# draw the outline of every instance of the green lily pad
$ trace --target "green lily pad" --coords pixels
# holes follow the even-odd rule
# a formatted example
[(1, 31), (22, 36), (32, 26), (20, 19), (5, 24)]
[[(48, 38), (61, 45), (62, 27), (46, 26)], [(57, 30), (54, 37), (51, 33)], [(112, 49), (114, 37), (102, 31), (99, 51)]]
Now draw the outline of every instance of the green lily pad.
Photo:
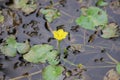
[(119, 75), (120, 73), (120, 63), (118, 63), (116, 67), (116, 70)]
[(60, 16), (60, 12), (56, 9), (50, 9), (46, 8), (48, 9), (41, 9), (40, 12), (44, 15), (46, 20), (51, 23), (52, 21)]
[(102, 30), (103, 34), (100, 36), (104, 38), (109, 38), (118, 37), (119, 36), (118, 25), (115, 24), (115, 23), (111, 23), (108, 25)]
[(37, 7), (37, 3), (36, 5), (35, 0), (13, 0), (13, 4), (11, 5), (10, 6), (11, 9), (20, 9), (27, 14), (29, 14), (34, 11), (35, 11)]
[(6, 46), (1, 46), (0, 48), (1, 52), (7, 56), (13, 57), (16, 56), (17, 51), (15, 50), (17, 49), (8, 45)]
[(17, 50), (16, 52), (16, 47), (17, 43), (15, 39), (15, 36), (12, 35), (10, 36), (6, 39), (6, 41), (3, 45), (2, 44), (0, 48), (1, 52), (7, 56), (13, 57), (16, 56)]
[(23, 54), (29, 51), (30, 49), (30, 45), (28, 41), (24, 42), (26, 43), (17, 43), (17, 51), (22, 54)]
[(60, 76), (61, 76), (64, 69), (62, 66), (58, 66), (48, 65), (48, 66), (44, 68), (42, 72), (42, 76), (43, 80), (60, 80)]
[[(44, 45), (34, 45), (33, 48), (32, 46), (30, 50), (27, 54), (23, 55), (24, 59), (30, 62), (37, 63), (42, 62), (40, 63), (45, 63), (47, 61), (51, 63), (52, 65), (53, 62), (51, 61), (54, 60), (56, 60), (56, 58), (58, 54), (58, 52), (54, 50), (53, 51), (53, 46), (46, 44), (42, 44)], [(55, 63), (58, 61), (54, 62)], [(52, 60), (51, 60), (51, 59), (52, 59)]]
[(95, 4), (98, 6), (102, 6), (100, 7), (104, 6), (107, 6), (109, 4), (103, 0), (97, 0), (99, 1)]
[(85, 9), (85, 14), (83, 14), (78, 18), (76, 20), (76, 24), (77, 24), (86, 29), (92, 30), (96, 30), (96, 27), (100, 26), (98, 27), (101, 29), (105, 28), (104, 27), (104, 25), (106, 25), (108, 21), (107, 15), (106, 12), (101, 9), (97, 7), (89, 7), (86, 11)]

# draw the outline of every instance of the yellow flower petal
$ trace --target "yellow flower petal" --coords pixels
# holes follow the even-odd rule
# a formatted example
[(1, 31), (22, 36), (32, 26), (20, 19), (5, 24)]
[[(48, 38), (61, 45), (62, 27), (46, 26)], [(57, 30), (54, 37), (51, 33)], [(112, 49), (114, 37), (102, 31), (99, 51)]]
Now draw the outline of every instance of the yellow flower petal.
[(69, 33), (62, 30), (64, 29), (60, 29), (56, 31), (53, 31), (54, 38), (58, 40), (62, 40), (65, 39), (68, 34)]

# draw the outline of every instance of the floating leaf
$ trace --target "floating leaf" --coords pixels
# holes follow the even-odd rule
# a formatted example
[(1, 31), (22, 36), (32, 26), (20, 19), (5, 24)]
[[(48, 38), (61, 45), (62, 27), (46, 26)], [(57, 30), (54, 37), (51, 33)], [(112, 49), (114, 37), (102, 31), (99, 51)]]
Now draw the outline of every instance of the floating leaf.
[(82, 27), (86, 29), (92, 30), (96, 30), (96, 27), (99, 26), (101, 30), (103, 27), (104, 29), (104, 25), (108, 22), (108, 20), (106, 12), (101, 9), (97, 7), (89, 7), (85, 12), (86, 14), (85, 15), (83, 14), (78, 18), (76, 19), (76, 23)]
[(30, 47), (30, 45), (28, 41), (24, 42), (26, 43), (17, 43), (17, 51), (22, 54), (23, 54), (29, 51)]
[(0, 23), (3, 23), (4, 21), (4, 16), (2, 15), (2, 11), (0, 11)]
[(103, 34), (100, 36), (104, 38), (109, 38), (118, 37), (119, 36), (118, 31), (118, 25), (115, 24), (115, 23), (111, 23), (108, 25), (102, 30)]
[(6, 46), (1, 46), (0, 48), (2, 53), (6, 55), (7, 56), (13, 57), (16, 56), (17, 51), (15, 50), (17, 49), (8, 45)]
[(57, 66), (49, 65), (43, 69), (42, 74), (43, 80), (60, 80), (60, 76), (61, 76), (64, 69), (62, 66)]
[(1, 45), (0, 49), (2, 53), (6, 55), (7, 56), (15, 57), (13, 56), (15, 56), (17, 52), (16, 49), (16, 45), (17, 43), (15, 39), (15, 36), (11, 35), (12, 36), (9, 36), (6, 40), (5, 44)]
[(95, 4), (98, 6), (107, 6), (109, 4), (103, 0), (97, 0), (99, 1)]
[(116, 67), (116, 70), (119, 75), (120, 73), (120, 63), (118, 63)]
[(40, 11), (43, 15), (44, 13), (45, 18), (48, 22), (52, 22), (52, 21), (60, 16), (60, 12), (56, 9), (41, 9)]
[(37, 3), (36, 5), (35, 0), (13, 0), (13, 4), (11, 5), (10, 6), (11, 9), (20, 9), (27, 14), (29, 14), (34, 11), (35, 11), (36, 7), (37, 9)]
[(23, 56), (25, 60), (29, 61), (30, 62), (37, 63), (42, 62), (40, 63), (44, 63), (48, 60), (52, 65), (53, 62), (51, 61), (55, 60), (58, 53), (57, 51), (53, 50), (53, 46), (46, 44), (42, 44), (44, 45), (34, 45), (28, 53)]

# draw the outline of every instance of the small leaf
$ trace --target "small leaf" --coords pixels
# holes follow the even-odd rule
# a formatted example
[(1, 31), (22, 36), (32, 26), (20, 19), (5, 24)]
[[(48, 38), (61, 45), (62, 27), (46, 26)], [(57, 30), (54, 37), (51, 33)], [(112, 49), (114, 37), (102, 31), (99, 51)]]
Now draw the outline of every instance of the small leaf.
[(64, 69), (62, 66), (58, 66), (48, 65), (48, 66), (44, 68), (42, 72), (42, 76), (43, 80), (60, 80), (60, 76), (61, 76)]
[(46, 20), (51, 23), (52, 21), (60, 16), (60, 12), (56, 9), (42, 9), (39, 11), (43, 14), (44, 14)]
[(2, 11), (0, 11), (0, 23), (3, 23), (5, 18), (4, 17), (2, 14)]
[(8, 37), (7, 36), (6, 43), (7, 44), (12, 47), (16, 48), (17, 47), (17, 43), (15, 39), (15, 36), (11, 35)]
[(42, 44), (44, 45), (35, 45), (31, 48), (29, 52), (23, 56), (25, 60), (29, 61), (30, 62), (37, 63), (42, 62), (40, 63), (45, 63), (47, 61), (51, 64), (57, 63), (57, 61), (55, 61), (58, 53), (57, 51), (53, 50), (53, 46), (46, 44)]
[(104, 38), (109, 38), (118, 37), (119, 36), (118, 25), (115, 24), (115, 23), (111, 23), (108, 25), (102, 30), (103, 34), (100, 36)]
[(28, 41), (24, 42), (26, 43), (17, 43), (17, 49), (19, 53), (23, 54), (29, 51), (30, 47), (30, 45)]
[(7, 56), (13, 57), (16, 56), (17, 53), (16, 48), (12, 47), (8, 45), (9, 46), (1, 46), (0, 48), (2, 53), (6, 55)]
[(103, 0), (97, 0), (99, 1), (95, 4), (98, 6), (107, 6), (109, 4)]
[(116, 70), (119, 75), (120, 73), (120, 63), (118, 63), (116, 67)]
[(84, 15), (83, 13), (80, 17), (76, 19), (76, 23), (82, 27), (86, 29), (92, 30), (96, 30), (96, 27), (100, 26), (98, 27), (101, 29), (103, 29), (105, 24), (109, 21), (108, 20), (106, 12), (101, 9), (97, 7), (89, 7), (86, 11), (85, 9)]

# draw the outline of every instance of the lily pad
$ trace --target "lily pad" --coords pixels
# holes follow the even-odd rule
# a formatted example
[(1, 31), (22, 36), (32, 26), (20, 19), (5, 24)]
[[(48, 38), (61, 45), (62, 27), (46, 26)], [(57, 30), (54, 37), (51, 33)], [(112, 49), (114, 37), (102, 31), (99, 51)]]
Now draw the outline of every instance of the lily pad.
[(118, 63), (116, 67), (116, 70), (119, 75), (120, 73), (120, 63)]
[(17, 43), (14, 36), (12, 35), (10, 36), (9, 36), (4, 44), (3, 45), (2, 44), (0, 48), (1, 52), (7, 56), (13, 57), (16, 56), (17, 50), (16, 52), (16, 47)]
[(48, 66), (44, 68), (42, 72), (42, 76), (43, 80), (60, 80), (60, 76), (61, 76), (64, 69), (62, 66), (58, 66), (48, 65)]
[(101, 29), (103, 29), (105, 24), (107, 24), (108, 20), (106, 12), (101, 9), (97, 7), (89, 7), (85, 12), (86, 14), (85, 15), (83, 14), (78, 18), (76, 19), (76, 23), (82, 27), (86, 29), (92, 30), (96, 30), (96, 27), (100, 26), (98, 27)]
[(13, 0), (13, 4), (11, 5), (10, 6), (11, 9), (20, 9), (27, 14), (29, 14), (34, 11), (35, 11), (36, 7), (37, 9), (37, 3), (36, 5), (35, 0)]
[(109, 38), (118, 37), (119, 36), (118, 25), (115, 24), (115, 23), (111, 23), (108, 25), (102, 30), (103, 34), (100, 36), (104, 38)]
[(23, 54), (29, 51), (30, 47), (30, 45), (28, 41), (24, 42), (26, 43), (17, 43), (17, 51), (22, 54)]
[(47, 8), (45, 9), (41, 9), (40, 12), (44, 15), (46, 20), (51, 23), (51, 22), (60, 16), (60, 12), (56, 9), (51, 9)]
[[(35, 45), (32, 47), (31, 48), (29, 52), (23, 56), (25, 60), (29, 61), (30, 62), (37, 63), (42, 62), (40, 63), (45, 63), (47, 61), (51, 63), (52, 64), (54, 59), (55, 61), (58, 54), (59, 53), (55, 50), (53, 50), (53, 46), (46, 44), (42, 44), (44, 45)], [(56, 62), (53, 62), (57, 64), (57, 60)]]

